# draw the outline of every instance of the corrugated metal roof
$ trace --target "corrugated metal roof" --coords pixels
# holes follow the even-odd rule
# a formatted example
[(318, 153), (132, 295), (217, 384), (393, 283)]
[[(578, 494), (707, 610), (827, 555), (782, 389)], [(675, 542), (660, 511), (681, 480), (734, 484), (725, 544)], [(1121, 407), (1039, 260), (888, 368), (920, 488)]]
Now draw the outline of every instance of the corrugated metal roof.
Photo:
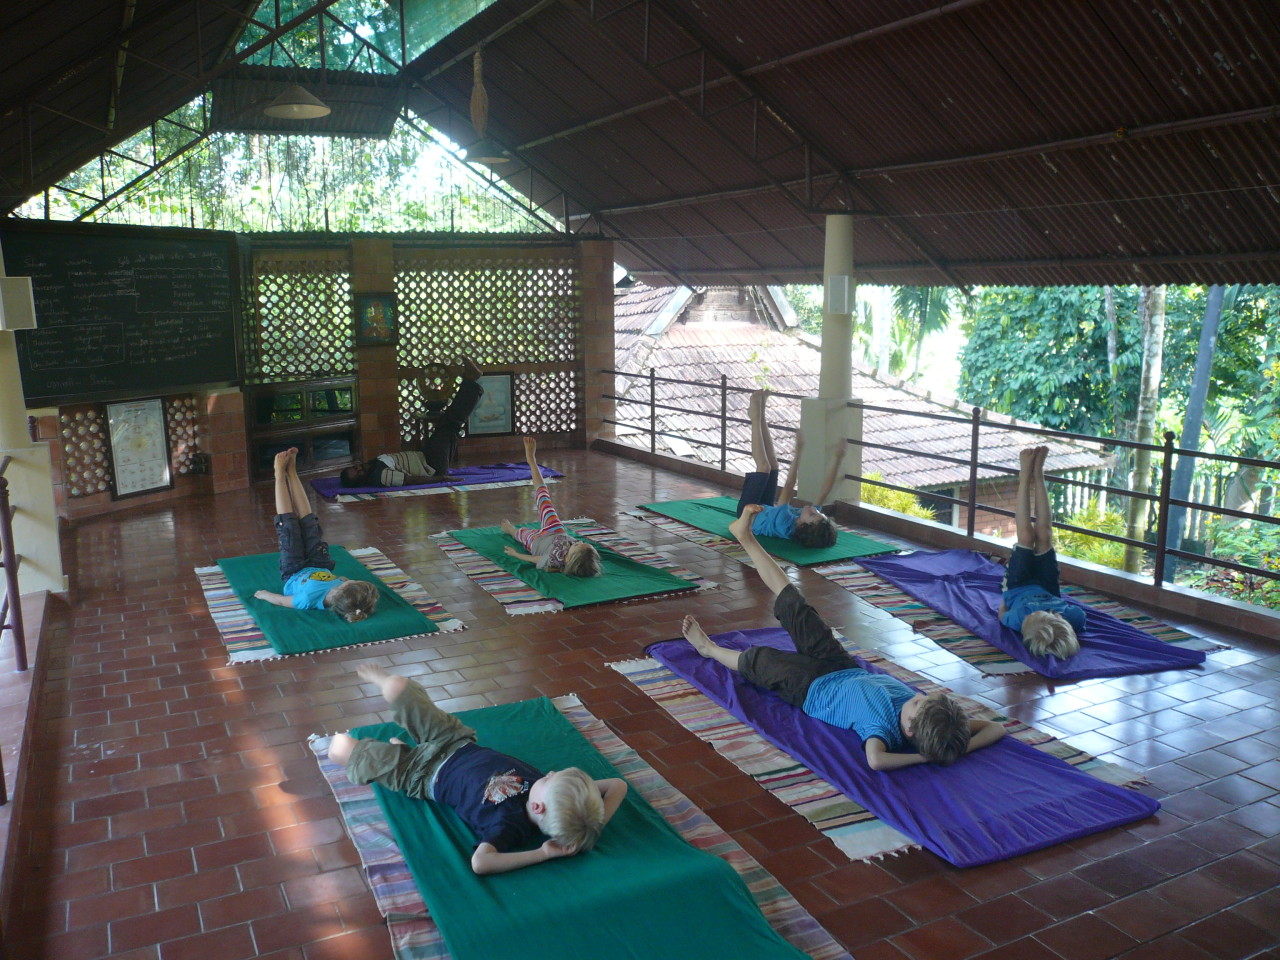
[[(1273, 0), (951, 0), (882, 0), (873, 4), (830, 4), (809, 0), (500, 0), (409, 66), (430, 92), (411, 98), (416, 110), (466, 146), (471, 48), (483, 42), (492, 135), (518, 160), (500, 171), (509, 184), (560, 214), (562, 190), (572, 227), (616, 236), (622, 263), (663, 283), (795, 282), (820, 276), (824, 213), (843, 209), (855, 216), (855, 270), (863, 283), (1280, 282), (1280, 9)], [(133, 27), (121, 31), (119, 5), (108, 0), (16, 0), (0, 12), (0, 181), (10, 206), (24, 189), (45, 185), (182, 101), (182, 91), (224, 63), (251, 0), (209, 6), (139, 0)], [(114, 57), (126, 38), (125, 73), (116, 118), (107, 130)]]
[[(721, 391), (717, 381), (724, 375), (728, 388), (727, 415), (740, 421), (727, 426), (728, 470), (741, 473), (753, 469), (746, 409), (748, 391), (761, 388), (804, 396), (817, 395), (821, 355), (815, 346), (798, 337), (772, 329), (736, 288), (712, 288), (686, 307), (679, 321), (654, 338), (639, 334), (675, 294), (673, 288), (653, 288), (639, 284), (615, 298), (616, 370), (637, 375), (616, 378), (618, 437), (621, 442), (648, 448), (650, 369), (660, 378), (695, 381), (697, 385), (654, 381), (659, 430), (698, 440), (708, 446), (691, 445), (695, 459), (719, 467)], [(909, 449), (911, 454), (864, 448), (863, 472), (879, 472), (888, 482), (920, 489), (939, 489), (968, 484), (968, 467), (930, 459), (926, 453), (968, 460), (972, 433), (968, 423), (932, 420), (901, 413), (865, 412), (864, 440)], [(862, 367), (853, 370), (852, 395), (870, 405), (967, 417), (971, 408), (911, 391), (895, 378), (882, 379)], [(1042, 442), (1037, 436), (1000, 429), (981, 430), (979, 460), (994, 467), (1017, 470), (1019, 449)], [(1084, 444), (1050, 440), (1049, 471), (1057, 474), (1100, 469), (1108, 461), (1101, 451)], [(799, 419), (799, 401), (785, 397), (773, 397), (768, 408), (778, 454), (789, 460)], [(658, 437), (658, 450), (685, 456), (685, 445)], [(979, 469), (980, 478), (1006, 476), (1002, 469)], [(1012, 418), (988, 413), (986, 420), (1012, 424)]]

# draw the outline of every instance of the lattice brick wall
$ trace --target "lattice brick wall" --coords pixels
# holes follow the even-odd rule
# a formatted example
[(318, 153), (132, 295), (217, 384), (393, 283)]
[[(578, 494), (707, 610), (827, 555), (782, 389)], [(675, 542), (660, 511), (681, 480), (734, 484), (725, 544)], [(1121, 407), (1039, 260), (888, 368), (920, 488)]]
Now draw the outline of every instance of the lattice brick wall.
[(168, 428), (171, 472), (175, 475), (186, 475), (192, 472), (193, 459), (198, 450), (196, 435), (197, 429), (197, 417), (194, 397), (189, 395), (166, 398), (165, 407)]
[[(454, 379), (437, 365), (454, 363), (465, 353), (490, 371), (515, 371), (515, 431), (539, 433), (575, 430), (581, 424), (583, 405), (577, 371), (581, 351), (582, 303), (575, 258), (567, 251), (467, 251), (397, 250), (394, 281), (401, 332), (398, 351), (401, 436), (407, 444), (416, 442), (421, 429), (416, 417), (439, 388), (451, 394)], [(428, 393), (425, 397), (418, 379), (425, 373)]]
[(254, 256), (253, 297), (254, 315), (245, 317), (244, 332), (246, 382), (253, 384), (274, 383), (352, 375), (355, 370), (349, 255), (344, 251), (312, 251), (304, 254), (285, 251), (263, 251)]
[[(81, 498), (110, 491), (112, 481), (106, 404), (86, 404), (59, 408), (59, 437), (62, 453), (63, 481), (68, 498)], [(191, 473), (194, 455), (199, 452), (197, 438), (197, 416), (195, 398), (190, 394), (163, 398), (168, 428), (171, 471), (177, 476)]]

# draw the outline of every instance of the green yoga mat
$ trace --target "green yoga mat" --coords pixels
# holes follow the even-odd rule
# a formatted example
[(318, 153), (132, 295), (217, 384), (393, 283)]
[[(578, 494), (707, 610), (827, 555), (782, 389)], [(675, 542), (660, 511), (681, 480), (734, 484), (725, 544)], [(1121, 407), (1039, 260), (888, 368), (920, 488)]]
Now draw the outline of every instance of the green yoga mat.
[[(632, 960), (723, 960), (727, 957), (800, 960), (806, 956), (782, 940), (765, 921), (747, 888), (728, 862), (690, 846), (636, 791), (631, 790), (592, 851), (484, 878), (473, 874), (469, 864), (477, 839), (451, 809), (374, 786), (376, 794), (412, 874), (454, 960), (484, 960), (517, 955), (523, 960), (626, 957)], [(477, 730), (479, 743), (522, 758), (546, 771), (576, 765), (598, 780), (619, 774), (545, 698), (460, 713), (459, 718)], [(353, 729), (357, 737), (410, 738), (393, 723)]]
[(610, 550), (598, 544), (593, 544), (600, 553), (603, 576), (584, 578), (538, 570), (533, 563), (518, 560), (505, 554), (504, 547), (515, 546), (522, 554), (526, 550), (496, 527), (450, 530), (449, 535), (510, 573), (544, 596), (561, 602), (567, 608), (614, 601), (649, 595), (696, 589), (697, 584), (660, 569), (649, 566)]
[[(760, 545), (770, 554), (798, 565), (809, 565), (844, 560), (897, 551), (896, 547), (848, 532), (839, 531), (835, 545), (827, 548), (807, 548), (789, 539), (765, 536), (759, 538)], [(736, 519), (738, 500), (730, 497), (712, 497), (640, 505), (645, 509), (671, 518), (724, 538), (733, 539), (729, 531), (729, 524)]]
[(293, 655), (345, 646), (371, 643), (404, 637), (436, 632), (438, 627), (403, 599), (341, 546), (330, 546), (330, 552), (336, 564), (334, 572), (338, 575), (374, 583), (379, 592), (378, 604), (373, 616), (356, 623), (346, 623), (329, 610), (297, 610), (281, 607), (253, 597), (260, 588), (279, 594), (282, 588), (279, 570), (279, 553), (272, 553), (217, 560), (231, 586), (274, 650), (281, 655)]

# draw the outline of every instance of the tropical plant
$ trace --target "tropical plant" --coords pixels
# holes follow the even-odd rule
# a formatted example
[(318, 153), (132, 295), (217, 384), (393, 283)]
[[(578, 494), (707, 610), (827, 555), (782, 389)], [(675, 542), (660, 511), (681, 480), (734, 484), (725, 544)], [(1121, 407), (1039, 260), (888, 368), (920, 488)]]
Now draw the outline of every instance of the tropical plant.
[[(1067, 530), (1055, 530), (1054, 537), (1057, 549), (1065, 555), (1103, 566), (1118, 569), (1123, 567), (1126, 546), (1119, 543)], [(1100, 497), (1091, 497), (1083, 508), (1068, 515), (1065, 519), (1066, 524), (1116, 536), (1125, 536), (1126, 518), (1120, 511), (1107, 508)]]
[(895, 317), (907, 325), (903, 342), (913, 343), (914, 355), (911, 380), (917, 379), (920, 373), (921, 355), (924, 341), (930, 334), (945, 331), (951, 322), (956, 293), (954, 289), (943, 287), (895, 287), (893, 294)]
[[(912, 493), (890, 489), (863, 482), (860, 486), (860, 501), (909, 516), (930, 520), (935, 520), (935, 512), (922, 504)], [(882, 474), (876, 472), (865, 474), (867, 480), (883, 480)]]

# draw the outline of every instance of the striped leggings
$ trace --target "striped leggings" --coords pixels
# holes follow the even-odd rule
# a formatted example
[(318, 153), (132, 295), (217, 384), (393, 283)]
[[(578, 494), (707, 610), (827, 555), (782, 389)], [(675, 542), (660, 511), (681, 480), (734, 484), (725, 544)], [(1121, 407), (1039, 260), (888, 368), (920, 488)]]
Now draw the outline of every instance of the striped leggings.
[(540, 529), (521, 528), (516, 531), (517, 538), (522, 545), (531, 550), (533, 540), (548, 534), (564, 534), (565, 530), (551, 499), (547, 486), (544, 484), (537, 487), (535, 491), (535, 499), (539, 514)]

